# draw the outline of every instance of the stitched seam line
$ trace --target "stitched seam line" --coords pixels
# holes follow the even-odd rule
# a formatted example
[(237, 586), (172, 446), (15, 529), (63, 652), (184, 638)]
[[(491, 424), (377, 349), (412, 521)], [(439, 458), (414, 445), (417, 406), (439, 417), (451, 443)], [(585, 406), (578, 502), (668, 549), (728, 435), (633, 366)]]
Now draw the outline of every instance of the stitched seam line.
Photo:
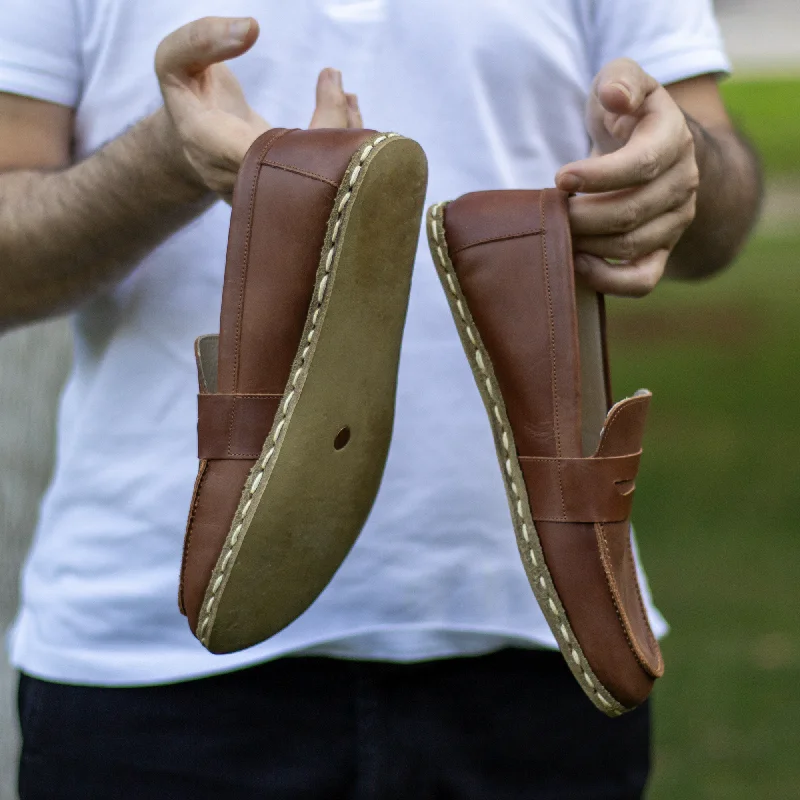
[(636, 579), (635, 586), (639, 607), (645, 621), (646, 633), (647, 638), (654, 652), (657, 656), (657, 664), (656, 669), (657, 677), (663, 676), (664, 666), (663, 658), (660, 647), (655, 637), (649, 622), (649, 618), (642, 596), (639, 584), (638, 577), (635, 571), (635, 561), (632, 556), (631, 563), (631, 569)]
[(207, 459), (202, 459), (199, 472), (193, 494), (191, 507), (185, 536), (179, 584), (179, 608), (182, 613), (186, 615), (186, 610), (184, 598), (185, 584), (185, 575), (187, 567), (189, 549), (191, 545), (193, 528), (202, 487), (206, 477), (207, 471)]
[(483, 244), (503, 241), (535, 235), (540, 235), (545, 232), (541, 229), (531, 229), (525, 231), (493, 237), (489, 237), (469, 242), (456, 249), (450, 250), (451, 258), (469, 248)]
[[(548, 306), (548, 318), (551, 371), (551, 381), (553, 408), (554, 430), (556, 442), (557, 456), (560, 460), (562, 454), (557, 396), (558, 396), (555, 336), (555, 324), (550, 279), (546, 235), (542, 235), (541, 240), (545, 284)], [(564, 495), (562, 469), (559, 462), (558, 471), (559, 489), (564, 520), (566, 521), (567, 515)], [(542, 230), (545, 230), (544, 193), (541, 193), (539, 200)]]
[[(630, 646), (637, 660), (649, 673), (653, 672), (653, 668), (649, 664), (634, 637), (628, 616), (623, 607), (621, 597), (616, 586), (615, 580), (611, 577), (610, 559), (602, 558), (607, 581), (617, 613)], [(632, 571), (639, 607), (645, 622), (646, 634), (648, 642), (657, 656), (657, 664), (655, 672), (663, 671), (663, 659), (651, 628), (641, 595), (638, 577), (633, 569)], [(606, 425), (603, 435), (603, 445), (598, 452), (598, 456), (602, 454), (608, 441), (608, 434), (619, 419), (623, 408), (629, 408), (632, 404), (640, 405), (650, 400), (648, 396), (630, 398), (624, 405), (618, 405), (612, 412), (611, 416)], [(600, 524), (598, 533), (606, 550), (608, 550), (604, 526)], [(637, 454), (642, 455), (640, 449)]]
[(211, 595), (204, 608), (204, 616), (198, 627), (197, 636), (202, 641), (211, 616), (218, 592), (228, 575), (228, 571), (233, 562), (232, 554), (244, 525), (244, 520), (252, 504), (255, 493), (263, 479), (265, 471), (274, 453), (286, 426), (286, 419), (290, 405), (296, 396), (298, 383), (306, 368), (306, 359), (310, 351), (315, 334), (321, 308), (325, 299), (329, 279), (337, 248), (337, 239), (343, 215), (351, 198), (353, 189), (365, 161), (376, 145), (398, 134), (391, 133), (382, 135), (362, 146), (357, 164), (350, 175), (348, 190), (336, 209), (336, 219), (331, 235), (331, 243), (325, 258), (324, 273), (317, 287), (316, 301), (317, 305), (312, 317), (312, 325), (306, 340), (306, 345), (301, 355), (299, 365), (291, 379), (291, 388), (279, 408), (275, 418), (281, 417), (272, 430), (272, 446), (259, 464), (260, 470), (251, 474), (249, 481), (249, 496), (241, 510), (235, 517), (232, 525), (233, 531), (220, 556), (222, 565), (220, 571), (211, 588)]
[(268, 140), (261, 152), (258, 159), (258, 165), (255, 171), (251, 187), (249, 203), (248, 220), (242, 266), (235, 332), (233, 386), (235, 390), (238, 383), (240, 340), (243, 313), (244, 293), (248, 268), (250, 247), (253, 224), (255, 194), (260, 174), (262, 160), (277, 140), (290, 131), (285, 130)]
[[(528, 546), (528, 556), (534, 568), (539, 569), (538, 561), (534, 552), (525, 520), (523, 503), (512, 474), (510, 439), (504, 424), (496, 396), (502, 396), (499, 387), (495, 386), (487, 369), (478, 345), (478, 340), (470, 325), (462, 302), (457, 290), (451, 261), (445, 255), (442, 245), (447, 246), (442, 220), (442, 241), (439, 240), (439, 229), (436, 218), (442, 207), (441, 203), (432, 208), (430, 215), (430, 234), (450, 293), (468, 340), (474, 349), (472, 359), (480, 372), (485, 378), (485, 390), (493, 405), (490, 423), (503, 448), (505, 456), (503, 476), (509, 495), (513, 495), (516, 500), (513, 513), (517, 514), (523, 539)], [(570, 649), (570, 655), (576, 668), (581, 669), (584, 680), (602, 706), (612, 713), (620, 713), (603, 695), (587, 670), (581, 663), (580, 655), (576, 647), (572, 645), (570, 634), (566, 626), (567, 621), (561, 621), (560, 614), (543, 575), (539, 575), (539, 584), (547, 601), (549, 611), (556, 619), (561, 635)]]
[[(612, 570), (605, 528), (603, 523), (596, 523), (595, 528), (599, 542), (602, 562), (608, 588), (611, 595), (616, 614), (620, 623), (629, 646), (639, 665), (650, 675), (653, 671), (637, 642), (628, 615), (626, 611)], [(638, 588), (638, 579), (634, 583)], [(645, 627), (649, 629), (649, 624)]]
[(237, 400), (234, 396), (229, 413), (228, 436), (228, 440), (226, 450), (226, 454), (231, 455), (232, 453), (232, 442), (234, 425), (236, 414), (236, 408)]
[(280, 398), (284, 395), (280, 394), (267, 393), (261, 394), (249, 394), (227, 393), (206, 393), (199, 396), (204, 397), (230, 397), (235, 399), (233, 400), (242, 399), (252, 399), (256, 400), (265, 399), (273, 399)]
[(320, 181), (332, 186), (338, 190), (339, 184), (323, 176), (300, 168), (282, 164), (268, 160), (260, 162), (264, 165), (267, 166)]
[[(208, 396), (233, 397), (229, 414), (228, 433), (228, 437), (225, 455), (220, 458), (231, 457), (248, 457), (257, 458), (261, 451), (254, 453), (234, 451), (233, 447), (233, 433), (235, 425), (237, 402), (241, 399), (280, 399), (283, 395), (271, 394), (254, 395), (240, 394), (221, 394), (205, 395)], [(209, 459), (212, 460), (220, 460), (218, 459)]]
[(646, 636), (649, 643), (657, 657), (655, 670), (648, 666), (648, 669), (656, 673), (655, 677), (660, 677), (663, 673), (663, 658), (660, 649), (652, 631), (649, 621), (649, 617), (645, 608), (638, 581), (634, 565), (633, 553), (631, 553), (630, 570), (635, 580), (634, 583), (639, 608), (645, 622)]
[(541, 462), (598, 462), (631, 460), (642, 455), (642, 450), (635, 453), (618, 456), (595, 456), (582, 458), (562, 457), (545, 457), (523, 456), (518, 456), (520, 461)]

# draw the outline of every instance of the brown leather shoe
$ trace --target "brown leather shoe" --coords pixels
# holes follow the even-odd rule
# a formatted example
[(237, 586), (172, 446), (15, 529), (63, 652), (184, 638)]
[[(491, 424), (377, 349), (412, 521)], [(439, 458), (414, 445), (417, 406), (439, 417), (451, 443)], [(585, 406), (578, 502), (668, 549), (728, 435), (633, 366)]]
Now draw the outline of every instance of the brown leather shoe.
[(428, 213), (428, 241), (490, 420), (521, 556), (530, 584), (571, 670), (592, 701), (609, 716), (618, 715), (644, 701), (664, 664), (642, 603), (631, 545), (629, 518), (650, 394), (644, 390), (612, 407), (601, 296), (575, 283), (566, 195), (555, 190), (477, 192), (434, 207)]
[(271, 130), (256, 141), (244, 159), (234, 192), (219, 335), (202, 337), (195, 343), (200, 385), (198, 431), (200, 466), (188, 520), (179, 601), (197, 638), (213, 653), (233, 652), (263, 641), (290, 623), (310, 605), (333, 576), (363, 526), (379, 487), (391, 436), (399, 354), (427, 178), (426, 158), (418, 144), (401, 136), (362, 130)]

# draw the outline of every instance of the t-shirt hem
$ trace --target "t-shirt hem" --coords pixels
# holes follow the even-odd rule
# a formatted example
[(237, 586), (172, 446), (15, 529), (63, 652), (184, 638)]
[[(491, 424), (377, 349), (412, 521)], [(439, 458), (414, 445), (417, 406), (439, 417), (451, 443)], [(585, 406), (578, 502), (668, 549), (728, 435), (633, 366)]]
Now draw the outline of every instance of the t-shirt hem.
[(632, 56), (642, 67), (646, 71), (663, 85), (673, 83), (706, 74), (717, 74), (726, 75), (731, 73), (732, 69), (731, 63), (719, 49), (713, 48), (699, 50), (694, 48), (688, 48), (684, 50), (672, 51), (659, 55), (643, 54), (639, 57)]
[[(40, 642), (26, 641), (19, 626), (9, 636), (11, 666), (31, 676), (52, 682), (91, 686), (128, 687), (177, 683), (235, 671), (279, 658), (303, 656), (318, 656), (350, 660), (410, 663), (480, 655), (511, 647), (526, 649), (556, 649), (555, 639), (548, 633), (496, 629), (489, 627), (424, 624), (357, 629), (300, 643), (289, 641), (279, 647), (270, 641), (246, 651), (226, 656), (212, 656), (198, 646), (179, 651), (172, 649), (159, 653), (157, 648), (148, 647), (137, 653), (130, 650), (119, 650), (103, 654), (96, 652), (74, 652), (48, 647)], [(660, 638), (667, 633), (667, 626), (659, 615), (653, 621), (654, 633)]]
[(4, 62), (0, 62), (0, 91), (32, 98), (74, 108), (78, 99), (78, 95), (73, 85), (62, 81), (50, 74), (28, 67), (23, 69)]

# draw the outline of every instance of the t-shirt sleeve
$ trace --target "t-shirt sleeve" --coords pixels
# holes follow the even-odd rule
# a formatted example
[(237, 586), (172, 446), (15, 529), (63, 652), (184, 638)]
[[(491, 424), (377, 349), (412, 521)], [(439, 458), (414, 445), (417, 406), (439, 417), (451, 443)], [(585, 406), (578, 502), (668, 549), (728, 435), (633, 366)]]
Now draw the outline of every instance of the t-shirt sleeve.
[(76, 17), (75, 0), (0, 0), (0, 91), (28, 96), (68, 106), (75, 107), (79, 99), (82, 81), (81, 53), (78, 22)]
[(726, 55), (722, 38), (712, 5), (711, 0), (647, 0), (641, 3), (630, 0), (596, 0), (592, 22), (593, 34), (593, 64), (595, 73), (606, 63), (619, 57), (628, 57), (636, 61), (650, 74), (664, 85), (706, 73), (726, 73), (730, 71), (730, 63)]

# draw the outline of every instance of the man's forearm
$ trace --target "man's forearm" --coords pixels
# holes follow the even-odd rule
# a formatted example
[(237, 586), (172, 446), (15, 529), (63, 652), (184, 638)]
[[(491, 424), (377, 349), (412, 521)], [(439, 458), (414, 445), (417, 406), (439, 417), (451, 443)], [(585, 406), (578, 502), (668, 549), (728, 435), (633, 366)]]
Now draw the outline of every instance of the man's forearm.
[(58, 172), (23, 171), (0, 174), (0, 329), (69, 310), (97, 291), (125, 277), (145, 254), (208, 207), (215, 197), (197, 181), (192, 180), (169, 128), (170, 123), (163, 109), (144, 120), (82, 162)]
[(668, 265), (668, 273), (671, 277), (687, 279), (708, 277), (731, 264), (757, 221), (762, 195), (762, 178), (758, 158), (752, 149), (733, 129), (708, 130), (687, 115), (688, 124), (695, 140), (695, 149), (700, 175), (695, 220), (686, 231), (671, 256)]

